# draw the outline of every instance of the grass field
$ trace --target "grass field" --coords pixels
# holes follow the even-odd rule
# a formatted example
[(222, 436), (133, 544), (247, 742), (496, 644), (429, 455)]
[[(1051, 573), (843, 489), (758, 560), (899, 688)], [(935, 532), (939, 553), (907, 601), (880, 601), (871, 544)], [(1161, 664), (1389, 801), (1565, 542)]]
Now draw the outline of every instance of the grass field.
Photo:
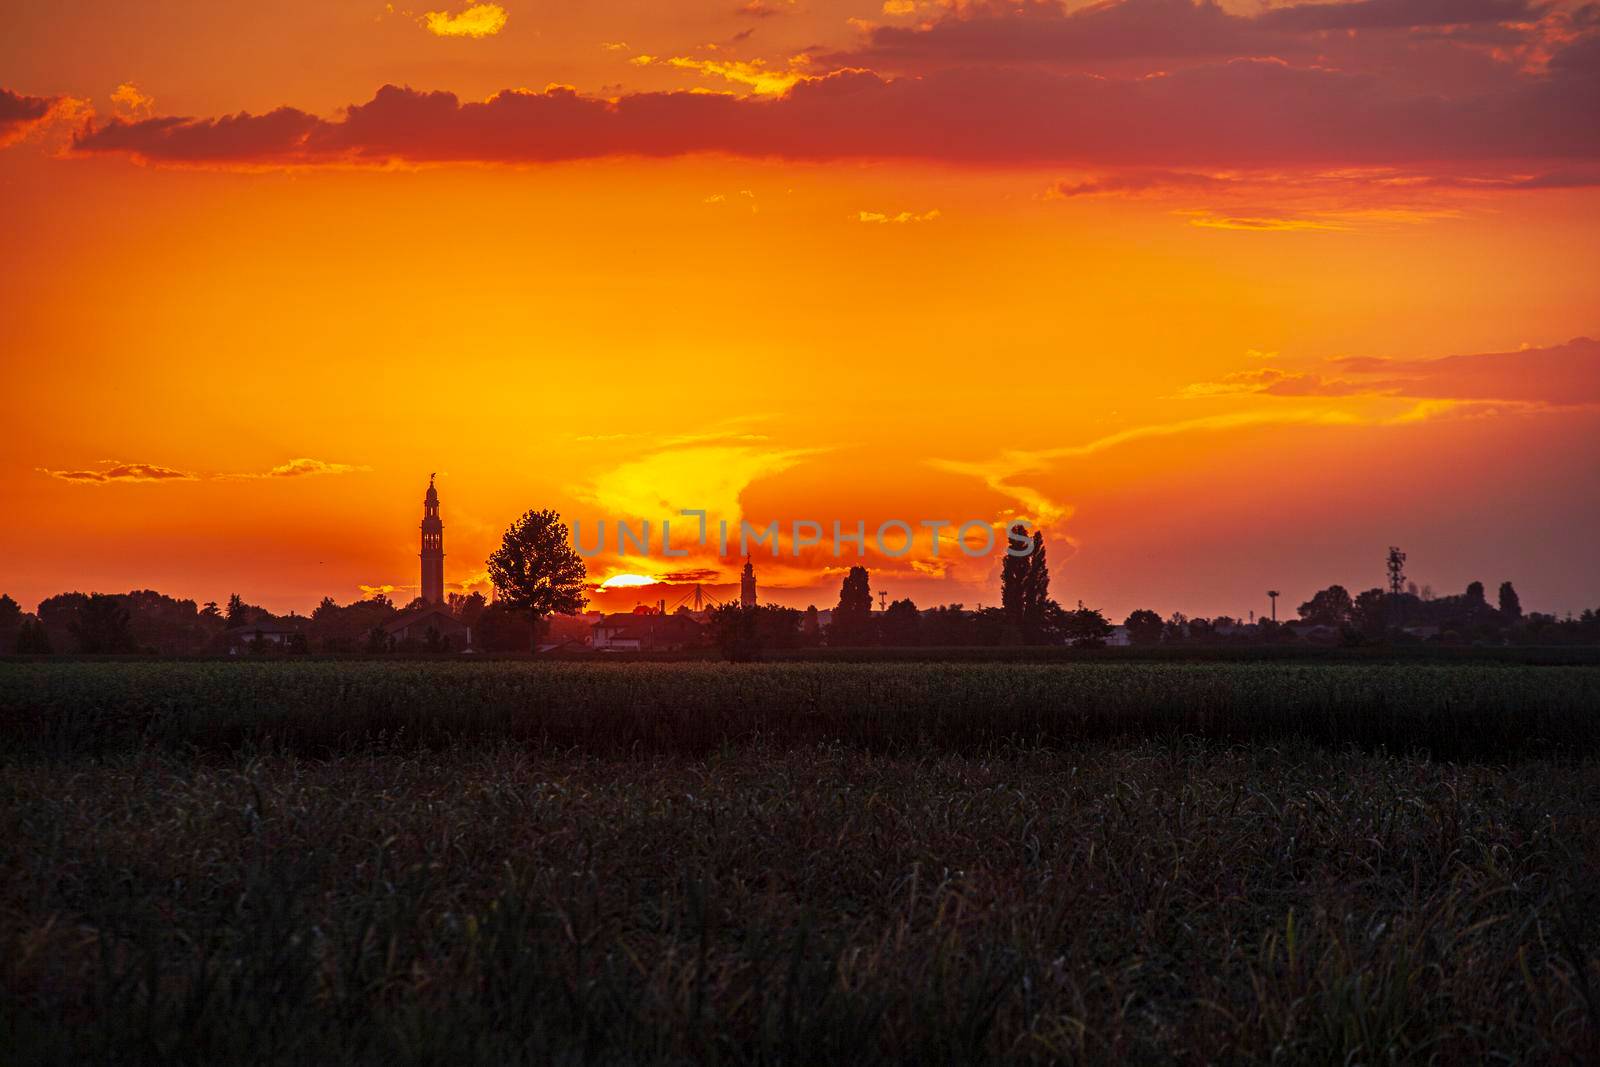
[(982, 1061), (1353, 1063), (1592, 1062), (1600, 1053), (1600, 671), (1584, 667), (1238, 664), (544, 665), (324, 663), (0, 664), (0, 975), (5, 987), (0, 1062), (375, 1063), (960, 1063)]

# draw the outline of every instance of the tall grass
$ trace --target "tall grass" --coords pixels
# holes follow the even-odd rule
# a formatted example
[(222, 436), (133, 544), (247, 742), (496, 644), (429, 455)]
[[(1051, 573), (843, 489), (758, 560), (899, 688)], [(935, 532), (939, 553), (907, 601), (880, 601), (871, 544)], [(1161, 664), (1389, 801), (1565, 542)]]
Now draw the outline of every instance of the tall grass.
[(0, 762), (0, 1063), (380, 1064), (659, 1063), (1582, 1063), (1600, 1056), (1594, 990), (1600, 978), (1600, 768), (1536, 762), (1503, 769), (1290, 745), (1238, 749), (1170, 739), (1133, 745), (886, 756), (834, 744), (608, 760), (499, 745), (376, 751), (316, 761), (284, 753), (194, 761), (156, 749), (91, 760)]
[(1600, 1062), (1600, 671), (1584, 667), (1250, 664), (910, 664), (146, 663), (0, 665), (0, 1063), (376, 1064), (1305, 1063)]
[(967, 753), (1002, 744), (1057, 745), (1102, 739), (1189, 736), (1234, 743), (1269, 743), (1291, 738), (1455, 759), (1498, 759), (1536, 755), (1586, 756), (1600, 753), (1600, 670), (1584, 667), (1278, 664), (672, 664), (278, 662), (272, 663), (41, 663), (0, 665), (0, 742), (18, 752), (48, 755), (101, 754), (149, 745), (223, 751), (270, 743), (303, 754), (330, 755), (376, 742), (427, 747), (465, 740), (498, 740), (599, 753), (701, 753), (752, 740), (800, 746), (836, 740), (876, 752), (930, 748)]

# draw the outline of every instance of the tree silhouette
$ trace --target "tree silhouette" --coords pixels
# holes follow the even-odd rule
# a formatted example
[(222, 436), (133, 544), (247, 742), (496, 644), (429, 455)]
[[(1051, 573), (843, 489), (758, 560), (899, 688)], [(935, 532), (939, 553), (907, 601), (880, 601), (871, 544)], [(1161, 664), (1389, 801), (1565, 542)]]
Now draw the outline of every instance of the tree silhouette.
[(10, 595), (0, 595), (0, 648), (7, 647), (13, 644), (23, 624), (24, 618), (20, 605)]
[(39, 619), (32, 616), (24, 616), (16, 635), (15, 650), (18, 655), (49, 655), (53, 650), (47, 632)]
[(920, 641), (920, 613), (912, 600), (905, 598), (889, 604), (881, 619), (882, 643), (889, 646), (904, 647), (917, 645)]
[(576, 614), (588, 603), (582, 587), (587, 573), (583, 560), (571, 546), (567, 527), (554, 510), (530, 510), (506, 530), (500, 547), (488, 559), (487, 568), (499, 601), (509, 608), (526, 612), (533, 624), (529, 652), (536, 652), (542, 621), (551, 613)]
[(469, 594), (450, 593), (447, 598), (448, 608), (462, 623), (470, 628), (476, 625), (489, 604), (481, 592), (475, 591)]
[(1381, 640), (1386, 630), (1390, 595), (1385, 593), (1383, 589), (1375, 587), (1361, 593), (1353, 601), (1350, 616), (1350, 623), (1365, 641)]
[(1189, 637), (1189, 619), (1184, 613), (1175, 611), (1166, 621), (1162, 639), (1170, 643), (1180, 643)]
[(713, 643), (728, 662), (752, 662), (760, 659), (763, 649), (763, 637), (760, 626), (759, 607), (745, 607), (737, 603), (728, 603), (713, 609), (710, 616), (710, 626)]
[(1021, 622), (1024, 641), (1036, 644), (1043, 639), (1051, 611), (1052, 606), (1049, 596), (1049, 585), (1050, 579), (1043, 536), (1037, 529), (1032, 536), (1033, 550), (1024, 561), (1027, 567), (1022, 586), (1022, 615)]
[(1146, 609), (1139, 609), (1131, 613), (1125, 620), (1123, 625), (1127, 629), (1131, 643), (1141, 645), (1159, 644), (1166, 625), (1156, 612)]
[(1511, 581), (1503, 581), (1499, 589), (1498, 598), (1499, 609), (1502, 615), (1508, 623), (1520, 620), (1523, 615), (1520, 599)]
[(1340, 626), (1349, 621), (1353, 607), (1353, 601), (1347, 590), (1342, 585), (1333, 585), (1313, 595), (1312, 599), (1299, 605), (1298, 612), (1303, 621), (1313, 624), (1334, 627)]
[(869, 572), (864, 566), (852, 566), (842, 582), (839, 601), (834, 612), (828, 635), (830, 645), (857, 645), (867, 643), (870, 634), (872, 602)]
[(821, 631), (820, 614), (815, 605), (809, 605), (805, 611), (800, 626), (800, 639), (802, 644), (808, 646), (814, 646), (820, 643), (821, 637)]
[(89, 654), (109, 654), (134, 651), (130, 629), (131, 615), (117, 596), (96, 593), (90, 595), (69, 627), (81, 652)]
[[(1030, 559), (1026, 556), (1015, 556), (1008, 553), (1003, 559), (1001, 581), (1001, 607), (1009, 623), (1020, 631), (1022, 626), (1027, 594), (1026, 590)], [(1008, 535), (1015, 540), (1025, 540), (1029, 536), (1024, 524), (1018, 523), (1009, 528)]]
[(1062, 613), (1060, 627), (1063, 638), (1075, 648), (1095, 648), (1103, 646), (1113, 627), (1100, 611), (1087, 608), (1080, 602), (1076, 610)]

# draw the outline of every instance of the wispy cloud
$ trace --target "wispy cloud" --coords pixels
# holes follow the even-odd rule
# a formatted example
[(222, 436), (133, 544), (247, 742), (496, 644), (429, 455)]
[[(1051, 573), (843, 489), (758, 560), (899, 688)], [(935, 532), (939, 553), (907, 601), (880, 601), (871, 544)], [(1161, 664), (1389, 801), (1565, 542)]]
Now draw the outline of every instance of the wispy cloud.
[(869, 224), (907, 224), (931, 222), (941, 218), (941, 213), (937, 208), (921, 213), (903, 211), (893, 214), (865, 211), (859, 211), (856, 218), (859, 222)]
[(1432, 359), (1348, 357), (1327, 361), (1338, 373), (1328, 376), (1314, 369), (1254, 368), (1187, 385), (1177, 395), (1181, 400), (1259, 395), (1277, 397), (1396, 397), (1423, 400), (1559, 407), (1600, 404), (1600, 342), (1579, 337), (1562, 345), (1508, 352), (1450, 356)]
[(371, 467), (332, 462), (328, 462), (311, 458), (297, 458), (272, 468), (265, 476), (276, 478), (285, 478), (326, 475), (335, 475), (369, 471)]
[(313, 476), (339, 475), (369, 471), (370, 467), (302, 457), (290, 460), (263, 472), (239, 472), (199, 473), (152, 463), (131, 463), (112, 460), (102, 461), (98, 468), (61, 469), (37, 468), (40, 472), (61, 480), (83, 484), (140, 483), (179, 481), (224, 481), (295, 478)]
[(83, 484), (138, 483), (198, 480), (199, 476), (193, 473), (155, 464), (108, 461), (98, 469), (59, 470), (39, 467), (41, 472), (58, 479)]
[(1214, 215), (1208, 212), (1190, 213), (1189, 225), (1202, 228), (1254, 232), (1348, 231), (1351, 227), (1341, 222), (1308, 218), (1233, 216)]
[(747, 0), (736, 9), (737, 14), (749, 17), (760, 18), (767, 18), (788, 13), (794, 10), (795, 0)]
[(976, 478), (992, 490), (1015, 503), (1016, 507), (1001, 514), (1002, 521), (1025, 518), (1047, 528), (1072, 516), (1075, 507), (1017, 479), (1046, 474), (1059, 462), (1089, 457), (1101, 452), (1141, 441), (1199, 433), (1212, 433), (1260, 427), (1307, 426), (1343, 427), (1404, 425), (1447, 415), (1500, 413), (1509, 409), (1503, 405), (1494, 407), (1493, 412), (1447, 400), (1423, 401), (1396, 414), (1374, 416), (1340, 408), (1323, 407), (1271, 408), (1236, 412), (1131, 427), (1081, 443), (1037, 450), (1009, 450), (984, 460), (929, 459), (925, 462), (935, 469)]

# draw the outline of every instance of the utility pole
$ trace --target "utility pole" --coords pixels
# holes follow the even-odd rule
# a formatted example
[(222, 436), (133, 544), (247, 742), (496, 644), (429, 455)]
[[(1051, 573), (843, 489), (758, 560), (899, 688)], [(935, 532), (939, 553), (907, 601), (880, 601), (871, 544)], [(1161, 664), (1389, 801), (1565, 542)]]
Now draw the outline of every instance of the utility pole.
[(1397, 546), (1390, 546), (1388, 552), (1387, 566), (1390, 594), (1397, 596), (1405, 591), (1405, 585), (1404, 564), (1407, 557)]
[(1390, 546), (1388, 551), (1387, 566), (1389, 582), (1389, 596), (1386, 603), (1386, 626), (1392, 629), (1400, 626), (1404, 620), (1400, 616), (1402, 611), (1400, 597), (1405, 588), (1404, 564), (1407, 555), (1395, 546)]

